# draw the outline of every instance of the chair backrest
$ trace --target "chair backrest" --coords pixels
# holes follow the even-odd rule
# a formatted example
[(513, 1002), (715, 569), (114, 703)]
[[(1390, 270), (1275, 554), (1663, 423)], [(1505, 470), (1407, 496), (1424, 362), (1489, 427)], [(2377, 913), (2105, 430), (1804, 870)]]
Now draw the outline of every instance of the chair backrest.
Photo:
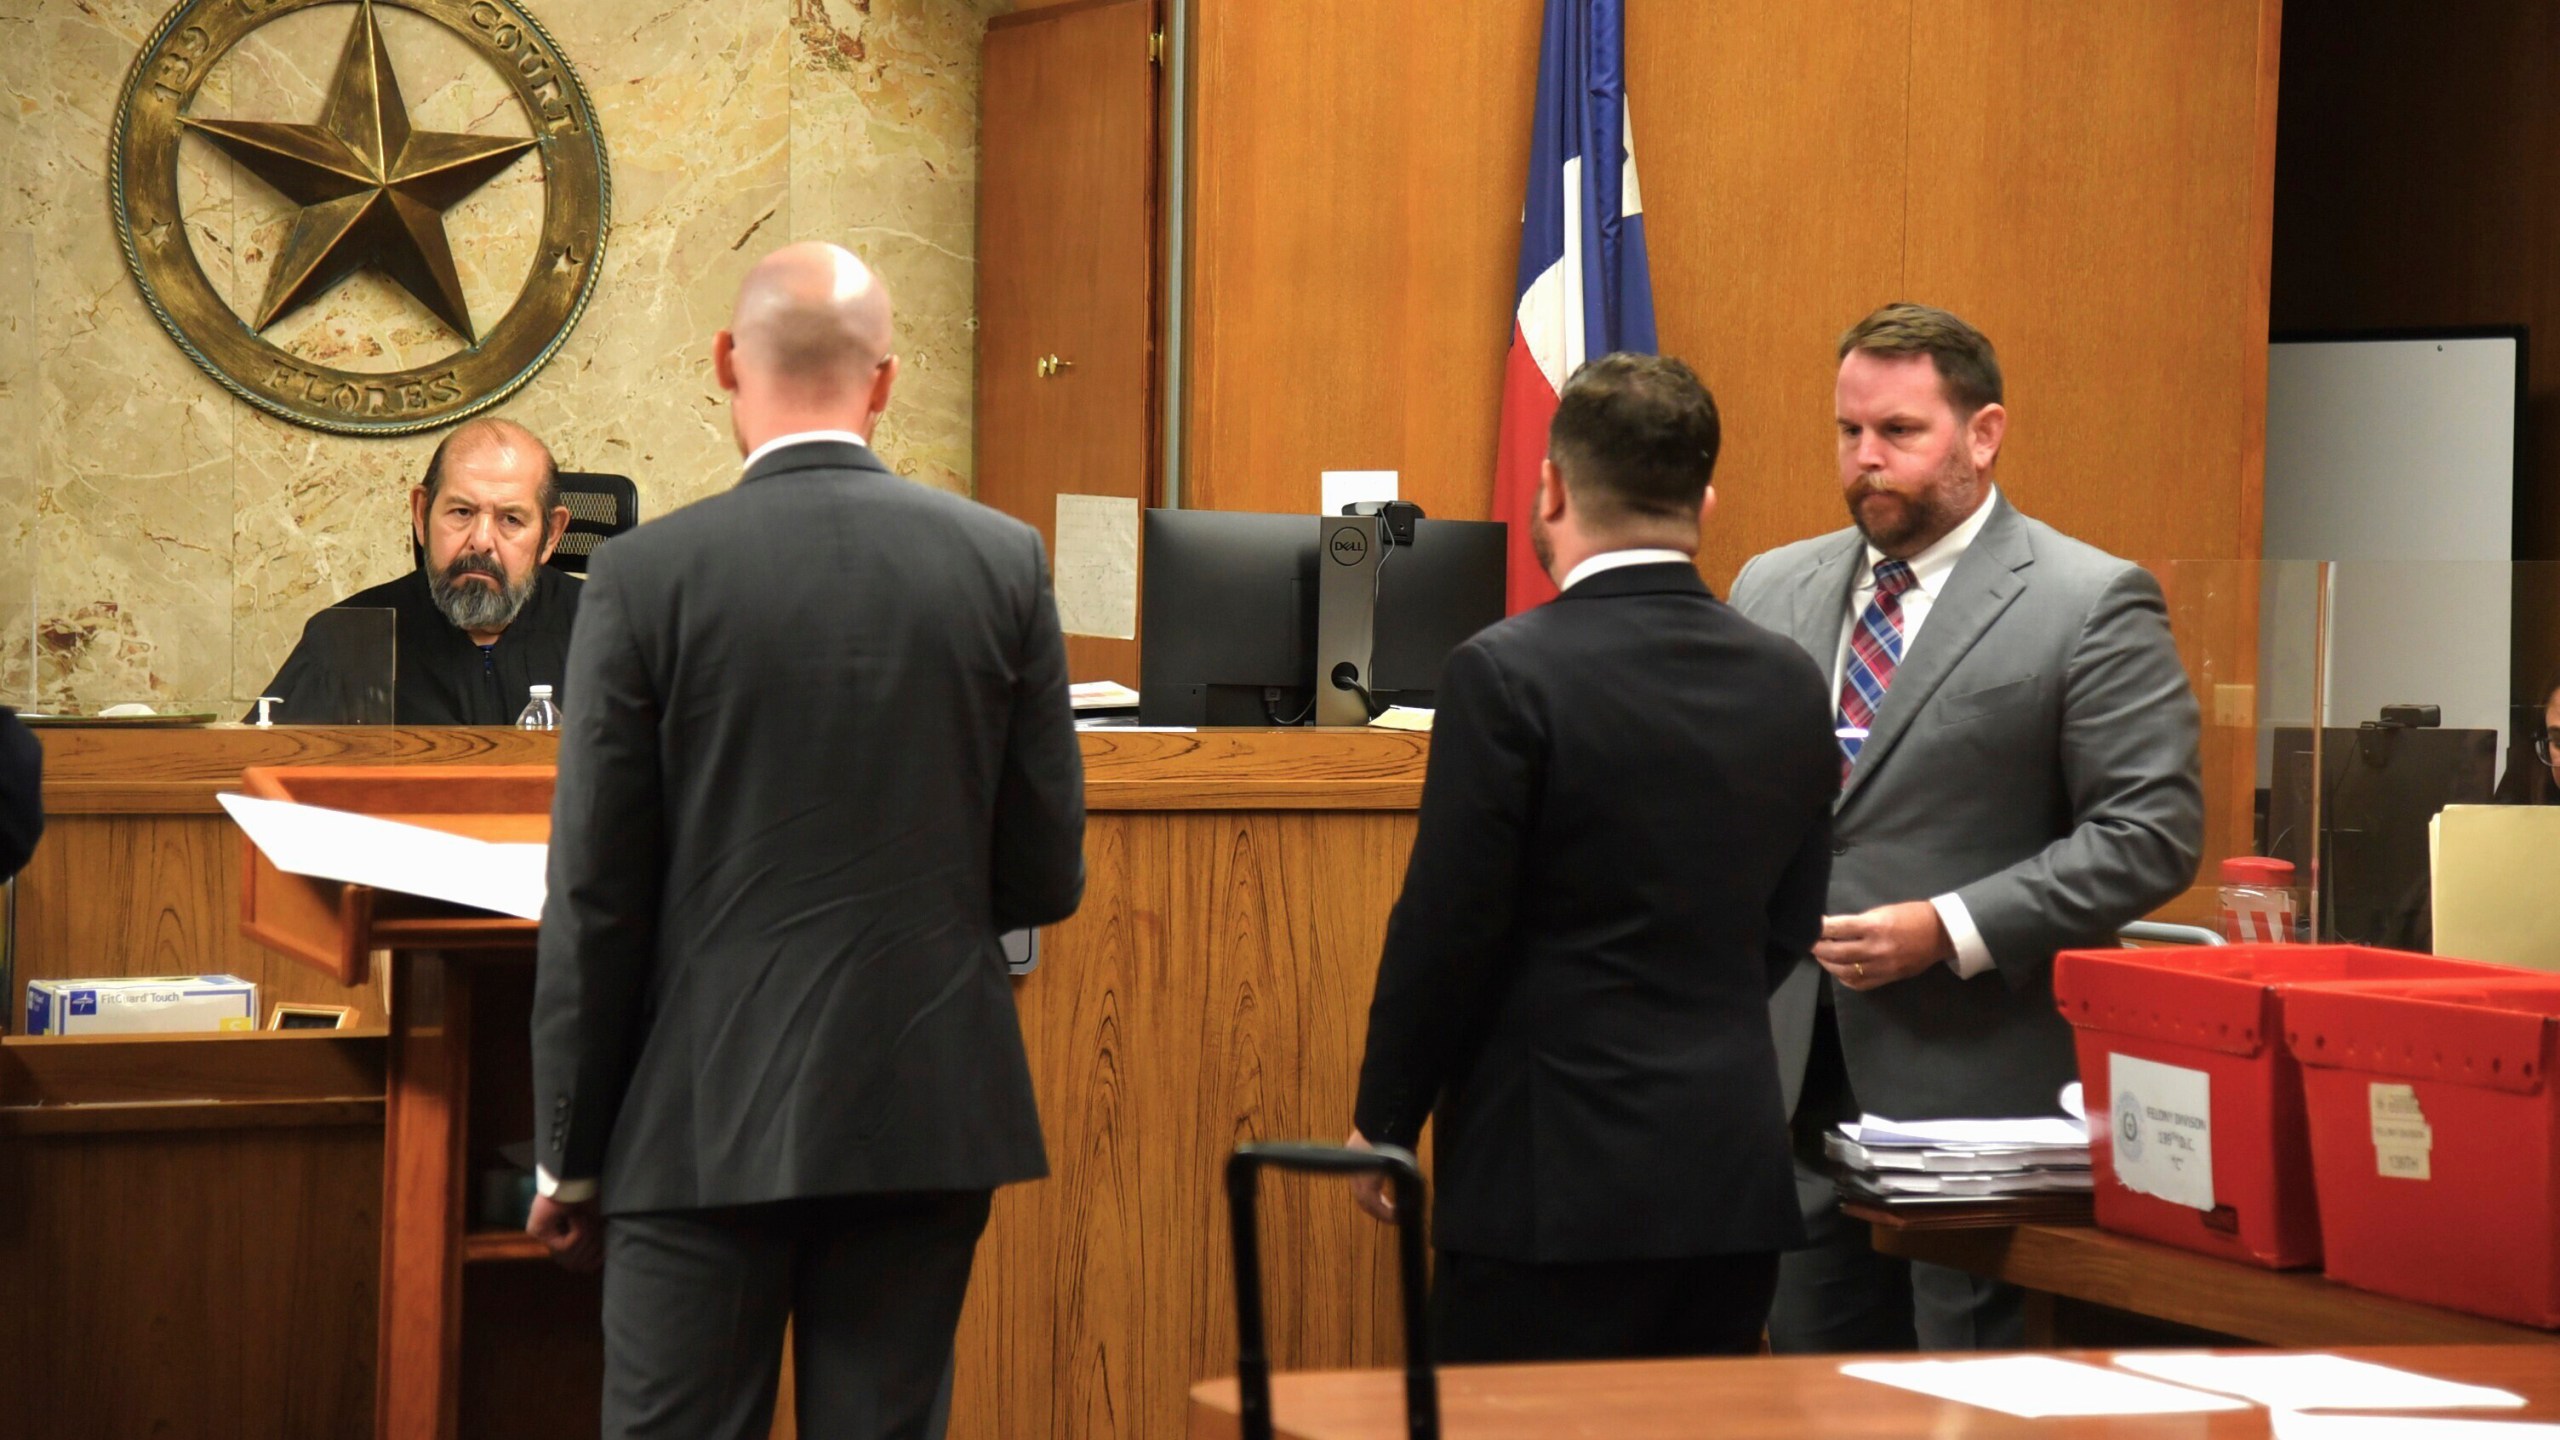
[[(561, 503), (570, 510), (570, 518), (558, 547), (548, 563), (553, 568), (583, 577), (592, 551), (604, 541), (635, 526), (640, 519), (636, 485), (629, 477), (603, 473), (562, 471), (557, 478)], [(413, 537), (413, 563), (424, 565), (424, 553)]]
[(558, 477), (561, 501), (572, 513), (564, 534), (549, 564), (563, 572), (584, 575), (589, 557), (597, 545), (635, 526), (640, 519), (636, 485), (629, 477), (611, 474), (563, 471)]

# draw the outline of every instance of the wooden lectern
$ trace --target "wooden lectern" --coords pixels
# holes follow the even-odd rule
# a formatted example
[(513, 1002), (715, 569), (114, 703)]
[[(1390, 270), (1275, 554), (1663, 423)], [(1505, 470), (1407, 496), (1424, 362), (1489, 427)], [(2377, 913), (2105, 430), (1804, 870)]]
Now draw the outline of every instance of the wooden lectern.
[[(557, 1270), (539, 1244), (515, 1229), (471, 1230), (475, 1174), (499, 1166), (496, 1148), (534, 1135), (528, 1025), (536, 923), (366, 886), (311, 879), (281, 872), (244, 837), (243, 929), (260, 942), (350, 984), (367, 981), (374, 954), (388, 951), (389, 1011), (376, 1415), (377, 1440), (445, 1440), (594, 1433), (601, 1382), (597, 1281)], [(469, 767), (313, 766), (248, 768), (243, 774), (248, 795), (356, 812), (494, 841), (546, 842), (555, 772), (548, 766)]]

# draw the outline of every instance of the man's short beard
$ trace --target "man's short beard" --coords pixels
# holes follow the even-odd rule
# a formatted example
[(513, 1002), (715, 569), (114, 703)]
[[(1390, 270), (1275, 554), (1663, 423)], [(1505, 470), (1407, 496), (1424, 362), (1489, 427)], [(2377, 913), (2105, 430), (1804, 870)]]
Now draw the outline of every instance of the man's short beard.
[[(532, 593), (536, 577), (529, 573), (521, 583), (511, 580), (495, 556), (486, 554), (465, 554), (441, 571), (429, 570), (431, 595), (438, 609), (454, 626), (467, 632), (501, 631), (518, 616)], [(496, 582), (493, 587), (467, 582), (463, 576), (481, 574)]]
[[(1979, 499), (1978, 473), (1967, 454), (1960, 449), (1952, 451), (1931, 478), (1934, 483), (1923, 493), (1865, 481), (1848, 493), (1848, 509), (1860, 533), (1880, 551), (1896, 555), (1920, 536), (1948, 534), (1971, 511), (1963, 506), (1966, 498)], [(1898, 495), (1904, 502), (1906, 523), (1884, 533), (1870, 528), (1859, 502), (1875, 492)]]

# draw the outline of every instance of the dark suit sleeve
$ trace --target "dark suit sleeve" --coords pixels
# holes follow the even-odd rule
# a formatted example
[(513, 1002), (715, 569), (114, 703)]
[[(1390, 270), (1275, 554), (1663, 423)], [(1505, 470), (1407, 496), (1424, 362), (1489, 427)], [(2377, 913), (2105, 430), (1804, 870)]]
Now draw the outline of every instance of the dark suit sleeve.
[(564, 713), (545, 906), (541, 924), (532, 1023), (539, 1162), (554, 1178), (573, 1181), (597, 1176), (631, 1071), (655, 949), (664, 856), (658, 734), (660, 706), (609, 550), (598, 551), (569, 651), (566, 692), (579, 698)]
[(1805, 958), (1820, 935), (1831, 868), (1831, 807), (1826, 801), (1818, 805), (1813, 824), (1791, 858), (1771, 896), (1767, 912), (1766, 988), (1772, 995)]
[(2200, 712), (2175, 650), (2162, 593), (2150, 573), (2130, 565), (2108, 585), (2088, 614), (2065, 670), (2059, 755), (2073, 824), (2066, 835), (2030, 858), (1957, 890), (2001, 973), (2015, 984), (2046, 964), (2057, 947), (2097, 942), (2173, 897), (2193, 880), (2201, 852), (2204, 815), (2199, 753)]
[(1488, 1023), (1513, 962), (1513, 923), (1536, 801), (1544, 775), (1544, 741), (1497, 663), (1481, 644), (1471, 642), (1452, 653), (1443, 672), (1417, 833), (1401, 895), (1391, 915), (1372, 1004), (1354, 1122), (1370, 1141), (1410, 1147), (1464, 1057), (1463, 1048)]
[(45, 826), (41, 790), (43, 754), (39, 741), (11, 710), (0, 706), (0, 880), (17, 874), (31, 857)]
[(991, 863), (992, 896), (997, 929), (1010, 930), (1055, 923), (1075, 913), (1085, 885), (1082, 848), (1085, 817), (1081, 750), (1074, 727), (1064, 643), (1045, 558), (1036, 533), (1031, 536), (1031, 601), (1023, 618), (1022, 659), (1015, 683), (1003, 770), (997, 794)]

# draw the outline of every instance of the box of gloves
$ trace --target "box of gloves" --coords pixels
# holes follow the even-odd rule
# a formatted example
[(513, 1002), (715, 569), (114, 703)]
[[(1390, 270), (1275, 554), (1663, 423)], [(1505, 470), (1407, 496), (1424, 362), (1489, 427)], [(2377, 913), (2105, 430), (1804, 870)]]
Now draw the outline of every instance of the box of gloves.
[(230, 974), (215, 975), (42, 980), (28, 982), (25, 1033), (32, 1035), (78, 1035), (255, 1030), (259, 1013), (256, 984)]

